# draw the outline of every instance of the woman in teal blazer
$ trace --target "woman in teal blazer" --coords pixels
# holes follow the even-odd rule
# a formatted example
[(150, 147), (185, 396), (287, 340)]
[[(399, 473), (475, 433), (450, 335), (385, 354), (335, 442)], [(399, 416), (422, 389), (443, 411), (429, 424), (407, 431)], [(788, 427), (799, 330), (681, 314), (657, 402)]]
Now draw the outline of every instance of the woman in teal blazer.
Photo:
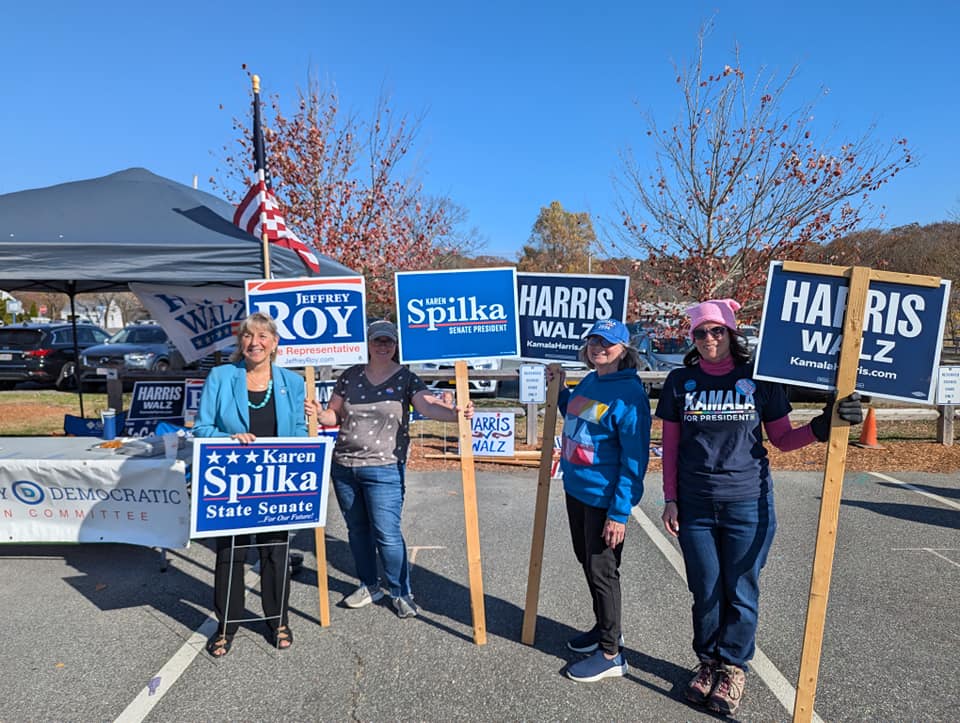
[[(231, 363), (214, 368), (209, 374), (202, 390), (197, 417), (192, 431), (196, 437), (229, 437), (243, 444), (251, 443), (259, 437), (276, 437), (307, 436), (305, 413), (313, 411), (313, 407), (306, 408), (304, 381), (298, 374), (274, 365), (279, 338), (275, 322), (267, 315), (257, 311), (242, 322), (237, 334), (238, 344)], [(288, 622), (289, 576), (287, 567), (288, 553), (288, 533), (284, 530), (251, 535), (216, 537), (217, 554), (214, 581), (214, 607), (220, 625), (218, 631), (208, 642), (207, 651), (217, 659), (228, 654), (244, 610), (244, 562), (246, 547), (255, 544), (260, 553), (262, 605), (271, 643), (280, 650), (288, 649), (294, 640)]]

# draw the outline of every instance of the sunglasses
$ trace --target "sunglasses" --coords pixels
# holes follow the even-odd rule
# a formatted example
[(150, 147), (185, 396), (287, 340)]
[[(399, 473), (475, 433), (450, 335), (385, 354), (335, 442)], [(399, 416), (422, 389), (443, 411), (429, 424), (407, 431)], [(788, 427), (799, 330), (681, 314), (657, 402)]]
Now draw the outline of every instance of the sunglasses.
[(722, 339), (727, 332), (727, 328), (724, 326), (716, 326), (706, 329), (697, 329), (693, 330), (692, 335), (695, 340), (702, 341), (706, 339), (708, 335), (717, 340)]
[(396, 341), (388, 337), (377, 337), (372, 340), (372, 343), (379, 346), (386, 346), (396, 344)]
[(605, 349), (609, 348), (615, 345), (615, 342), (611, 342), (602, 337), (598, 336), (592, 336), (587, 339), (587, 346), (600, 346)]

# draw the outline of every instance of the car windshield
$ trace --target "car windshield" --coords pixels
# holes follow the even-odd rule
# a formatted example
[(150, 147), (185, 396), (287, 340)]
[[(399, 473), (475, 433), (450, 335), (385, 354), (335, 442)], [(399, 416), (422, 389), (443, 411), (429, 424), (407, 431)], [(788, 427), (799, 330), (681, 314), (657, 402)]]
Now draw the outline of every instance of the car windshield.
[(116, 333), (106, 343), (115, 344), (121, 343), (136, 344), (166, 343), (167, 339), (166, 334), (161, 327), (156, 326), (152, 327), (148, 326), (142, 327), (128, 327), (121, 330)]

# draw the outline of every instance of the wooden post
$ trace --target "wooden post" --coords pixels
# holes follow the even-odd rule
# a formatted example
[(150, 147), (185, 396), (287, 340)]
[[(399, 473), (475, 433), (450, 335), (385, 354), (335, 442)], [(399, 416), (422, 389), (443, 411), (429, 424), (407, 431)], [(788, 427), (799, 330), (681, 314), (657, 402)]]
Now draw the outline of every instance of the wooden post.
[[(470, 420), (466, 419), (463, 414), (458, 414), (459, 441), (460, 447), (466, 545), (470, 594), (475, 645), (484, 645), (486, 641), (485, 613), (482, 574), (474, 460), (472, 448), (472, 430)], [(456, 385), (456, 405), (462, 409), (466, 407), (470, 400), (467, 362), (459, 359), (455, 363)]]
[(521, 638), (524, 644), (530, 645), (534, 644), (538, 605), (549, 498), (554, 438), (557, 417), (560, 382), (560, 364), (551, 364), (549, 368), (553, 378), (548, 385), (545, 412), (545, 418), (541, 448), (534, 522), (529, 562), (527, 588)]
[(538, 431), (538, 403), (528, 403), (526, 406), (526, 444), (532, 446), (537, 443)]
[[(106, 382), (107, 400), (107, 406), (115, 410), (118, 415), (123, 409), (123, 381), (119, 374), (116, 378), (108, 378)], [(117, 435), (122, 436), (123, 430), (118, 428)]]
[(954, 418), (956, 410), (956, 405), (941, 405), (937, 407), (939, 414), (937, 425), (937, 441), (945, 446), (952, 446), (954, 439)]
[[(327, 564), (325, 546), (325, 527), (315, 527), (315, 555), (317, 563), (317, 585), (319, 601), (319, 617), (321, 626), (326, 627), (330, 625), (329, 593), (327, 571)], [(316, 400), (316, 374), (314, 366), (307, 366), (305, 370), (306, 396), (308, 400)], [(317, 415), (308, 417), (308, 437), (316, 437), (318, 433)], [(328, 485), (328, 480), (322, 480), (321, 484)]]

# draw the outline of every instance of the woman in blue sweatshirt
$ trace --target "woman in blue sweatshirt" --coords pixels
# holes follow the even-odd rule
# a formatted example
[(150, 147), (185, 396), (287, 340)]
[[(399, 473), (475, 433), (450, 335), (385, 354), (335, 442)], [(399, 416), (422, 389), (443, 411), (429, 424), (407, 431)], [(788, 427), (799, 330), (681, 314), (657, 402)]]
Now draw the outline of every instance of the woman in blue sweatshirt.
[(603, 678), (626, 675), (627, 666), (622, 652), (621, 617), (621, 595), (619, 570), (627, 520), (633, 507), (640, 501), (649, 454), (651, 418), (649, 400), (637, 375), (638, 353), (629, 343), (629, 334), (623, 322), (608, 319), (596, 322), (589, 331), (578, 356), (592, 371), (571, 392), (563, 387), (559, 399), (559, 410), (564, 416), (561, 462), (569, 523), (575, 554), (583, 569), (592, 598), (595, 621), (593, 628), (567, 642), (570, 649), (592, 655), (569, 666), (566, 675), (577, 682), (593, 682)]

